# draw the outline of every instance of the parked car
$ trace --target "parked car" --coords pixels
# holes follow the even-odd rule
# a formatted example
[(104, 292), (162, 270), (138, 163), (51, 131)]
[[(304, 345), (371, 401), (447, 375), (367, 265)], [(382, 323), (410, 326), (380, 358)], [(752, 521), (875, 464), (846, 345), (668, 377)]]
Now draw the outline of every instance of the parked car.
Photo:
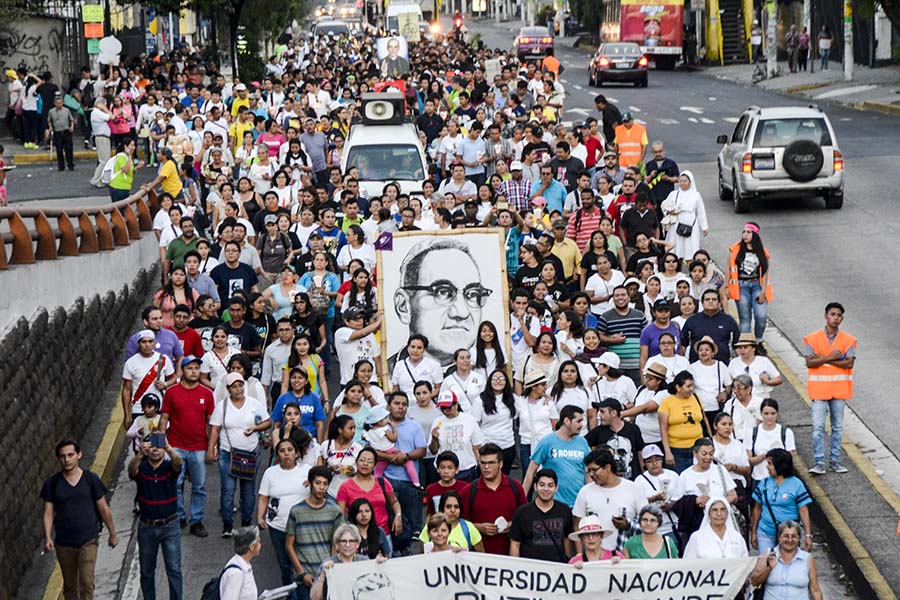
[(717, 158), (719, 196), (723, 200), (733, 200), (736, 213), (749, 211), (753, 198), (772, 195), (796, 196), (803, 192), (823, 196), (827, 209), (841, 209), (844, 196), (844, 161), (830, 119), (817, 105), (803, 107), (777, 107), (761, 108), (753, 105), (743, 112), (731, 135), (718, 135), (716, 142), (724, 145)]
[(631, 82), (637, 87), (648, 87), (648, 67), (649, 61), (638, 44), (631, 42), (617, 42), (615, 43), (602, 43), (595, 54), (590, 60), (588, 67), (588, 73), (589, 85), (598, 87), (607, 82)]
[(554, 37), (549, 34), (546, 27), (522, 27), (514, 41), (514, 50), (520, 61), (524, 60), (545, 57), (547, 48), (554, 49)]
[(349, 26), (345, 21), (333, 19), (329, 20), (320, 20), (316, 24), (313, 33), (314, 37), (317, 37), (332, 34), (336, 36), (343, 34), (348, 36), (352, 33)]

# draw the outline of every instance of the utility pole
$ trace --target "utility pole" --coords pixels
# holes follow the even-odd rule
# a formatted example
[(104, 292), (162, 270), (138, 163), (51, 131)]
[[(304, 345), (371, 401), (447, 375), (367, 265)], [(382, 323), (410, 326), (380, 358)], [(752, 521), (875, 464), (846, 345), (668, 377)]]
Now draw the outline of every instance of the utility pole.
[[(766, 50), (767, 64), (767, 73), (769, 78), (775, 77), (777, 72), (777, 32), (776, 28), (777, 24), (777, 6), (775, 0), (767, 0), (766, 7), (767, 20), (766, 24), (767, 38), (767, 46)], [(844, 1), (849, 2), (849, 0)]]
[(844, 77), (845, 81), (852, 81), (854, 68), (853, 40), (852, 25), (852, 18), (853, 14), (851, 0), (844, 0), (843, 4), (844, 10), (844, 48), (843, 55)]

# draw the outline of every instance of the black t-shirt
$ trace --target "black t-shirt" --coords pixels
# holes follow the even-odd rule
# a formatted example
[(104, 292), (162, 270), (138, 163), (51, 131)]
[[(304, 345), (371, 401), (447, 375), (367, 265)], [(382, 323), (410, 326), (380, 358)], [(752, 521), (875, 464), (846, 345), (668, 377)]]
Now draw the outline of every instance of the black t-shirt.
[(45, 481), (39, 494), (43, 501), (52, 503), (54, 508), (55, 545), (78, 548), (98, 538), (101, 530), (101, 521), (95, 503), (106, 494), (107, 490), (98, 476), (85, 468), (77, 484), (73, 486), (68, 483), (62, 473), (57, 473)]
[(626, 232), (626, 243), (631, 246), (635, 246), (635, 239), (638, 233), (642, 233), (646, 234), (648, 238), (654, 238), (658, 232), (659, 226), (659, 221), (656, 212), (652, 208), (648, 208), (642, 216), (636, 208), (629, 209), (621, 216), (620, 225)]
[(547, 296), (551, 297), (558, 303), (568, 301), (570, 296), (568, 291), (565, 285), (557, 281), (552, 285), (548, 287), (548, 292)]
[(266, 347), (275, 335), (277, 324), (273, 316), (267, 313), (264, 313), (256, 318), (249, 317), (244, 320), (249, 324), (255, 328), (263, 346)]
[(228, 345), (239, 350), (246, 351), (250, 351), (260, 349), (262, 342), (256, 327), (244, 321), (240, 327), (234, 327), (232, 322), (225, 323), (224, 326), (228, 335)]
[[(585, 281), (597, 272), (596, 261), (599, 255), (592, 250), (588, 250), (582, 257), (580, 265), (582, 270), (586, 272)], [(615, 254), (608, 250), (601, 253), (608, 257), (612, 269), (620, 269), (618, 259)]]
[(585, 438), (592, 449), (602, 445), (608, 445), (616, 451), (617, 458), (625, 464), (627, 471), (618, 473), (624, 478), (632, 479), (641, 473), (639, 458), (639, 454), (643, 448), (644, 442), (639, 427), (632, 423), (624, 422), (622, 429), (615, 433), (610, 427), (605, 425), (600, 425), (589, 431)]
[(196, 317), (189, 322), (189, 327), (197, 331), (201, 338), (204, 351), (208, 351), (212, 349), (212, 329), (216, 326), (222, 323), (221, 319), (217, 317), (206, 319)]
[(630, 273), (638, 273), (644, 262), (649, 262), (654, 265), (655, 271), (661, 271), (663, 253), (652, 244), (646, 252), (636, 251), (628, 260), (626, 267), (626, 271)]
[[(299, 277), (308, 272), (313, 270), (313, 260), (314, 254), (310, 251), (308, 251), (294, 259), (293, 264), (294, 267), (298, 276)], [(339, 273), (339, 269), (335, 258), (328, 252), (326, 252), (329, 265), (328, 270), (334, 273)]]
[(265, 217), (269, 215), (279, 216), (279, 215), (284, 214), (290, 217), (290, 211), (285, 208), (279, 207), (274, 211), (270, 211), (267, 209), (262, 209), (253, 217), (252, 224), (258, 237), (262, 237), (266, 234), (265, 221)]
[(423, 114), (418, 117), (416, 122), (418, 129), (426, 134), (426, 137), (429, 144), (440, 135), (440, 131), (444, 126), (444, 120), (436, 113), (432, 113), (432, 115)]
[(556, 180), (564, 184), (568, 192), (574, 191), (577, 187), (578, 174), (584, 169), (584, 164), (579, 158), (571, 157), (563, 161), (556, 157), (550, 161), (549, 165), (553, 170), (553, 175)]
[(509, 534), (511, 540), (520, 542), (520, 557), (552, 562), (567, 563), (568, 559), (565, 553), (565, 539), (573, 530), (573, 517), (570, 507), (559, 501), (554, 501), (553, 507), (545, 513), (533, 502), (520, 506), (514, 514)]
[(312, 345), (313, 349), (317, 348), (322, 342), (321, 338), (319, 334), (319, 329), (323, 322), (322, 318), (314, 313), (311, 313), (306, 316), (301, 316), (295, 312), (290, 317), (292, 325), (294, 329), (295, 335), (308, 334)]
[(545, 155), (552, 156), (550, 145), (546, 141), (536, 142), (532, 142), (528, 143), (523, 147), (522, 156), (527, 156), (533, 149), (535, 152), (535, 164), (541, 164)]
[(534, 287), (537, 282), (541, 280), (540, 271), (541, 273), (541, 265), (539, 264), (534, 267), (530, 267), (523, 264), (517, 269), (515, 277), (515, 287), (520, 287), (530, 289)]
[(227, 303), (235, 290), (243, 290), (249, 292), (253, 286), (257, 285), (258, 279), (253, 269), (244, 263), (238, 263), (237, 267), (233, 268), (229, 267), (225, 261), (214, 267), (210, 273), (211, 278), (217, 286), (222, 305), (222, 311), (227, 307)]

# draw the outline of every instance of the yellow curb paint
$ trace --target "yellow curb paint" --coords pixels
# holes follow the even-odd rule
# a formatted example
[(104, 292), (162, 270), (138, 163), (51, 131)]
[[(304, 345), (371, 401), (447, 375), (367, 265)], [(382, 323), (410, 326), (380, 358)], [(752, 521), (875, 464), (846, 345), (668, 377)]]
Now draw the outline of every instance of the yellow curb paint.
[(827, 83), (812, 83), (789, 87), (785, 90), (789, 93), (795, 93), (804, 91), (808, 91), (821, 88), (830, 86), (833, 82)]
[(865, 101), (861, 105), (861, 109), (874, 111), (892, 115), (900, 115), (900, 105), (886, 103)]
[[(14, 164), (30, 164), (51, 163), (56, 161), (56, 156), (54, 154), (43, 152), (45, 153), (23, 154), (17, 154), (12, 157)], [(75, 161), (83, 161), (90, 160), (97, 161), (97, 153), (94, 151), (77, 151), (72, 154)]]
[[(120, 389), (110, 415), (109, 421), (90, 468), (94, 472), (98, 474), (104, 482), (108, 486), (112, 477), (114, 469), (122, 449), (125, 436), (123, 425), (124, 420), (119, 399), (121, 395), (121, 387)], [(62, 599), (63, 581), (59, 564), (56, 564), (45, 589), (42, 600), (58, 600)]]

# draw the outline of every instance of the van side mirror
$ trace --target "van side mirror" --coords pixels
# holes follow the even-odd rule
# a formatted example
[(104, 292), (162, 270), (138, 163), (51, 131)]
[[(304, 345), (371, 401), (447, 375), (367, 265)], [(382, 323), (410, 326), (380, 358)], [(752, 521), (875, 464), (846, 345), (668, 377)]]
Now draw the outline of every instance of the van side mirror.
[(728, 142), (728, 136), (723, 134), (722, 135), (718, 135), (716, 138), (716, 143), (719, 144), (727, 144)]

